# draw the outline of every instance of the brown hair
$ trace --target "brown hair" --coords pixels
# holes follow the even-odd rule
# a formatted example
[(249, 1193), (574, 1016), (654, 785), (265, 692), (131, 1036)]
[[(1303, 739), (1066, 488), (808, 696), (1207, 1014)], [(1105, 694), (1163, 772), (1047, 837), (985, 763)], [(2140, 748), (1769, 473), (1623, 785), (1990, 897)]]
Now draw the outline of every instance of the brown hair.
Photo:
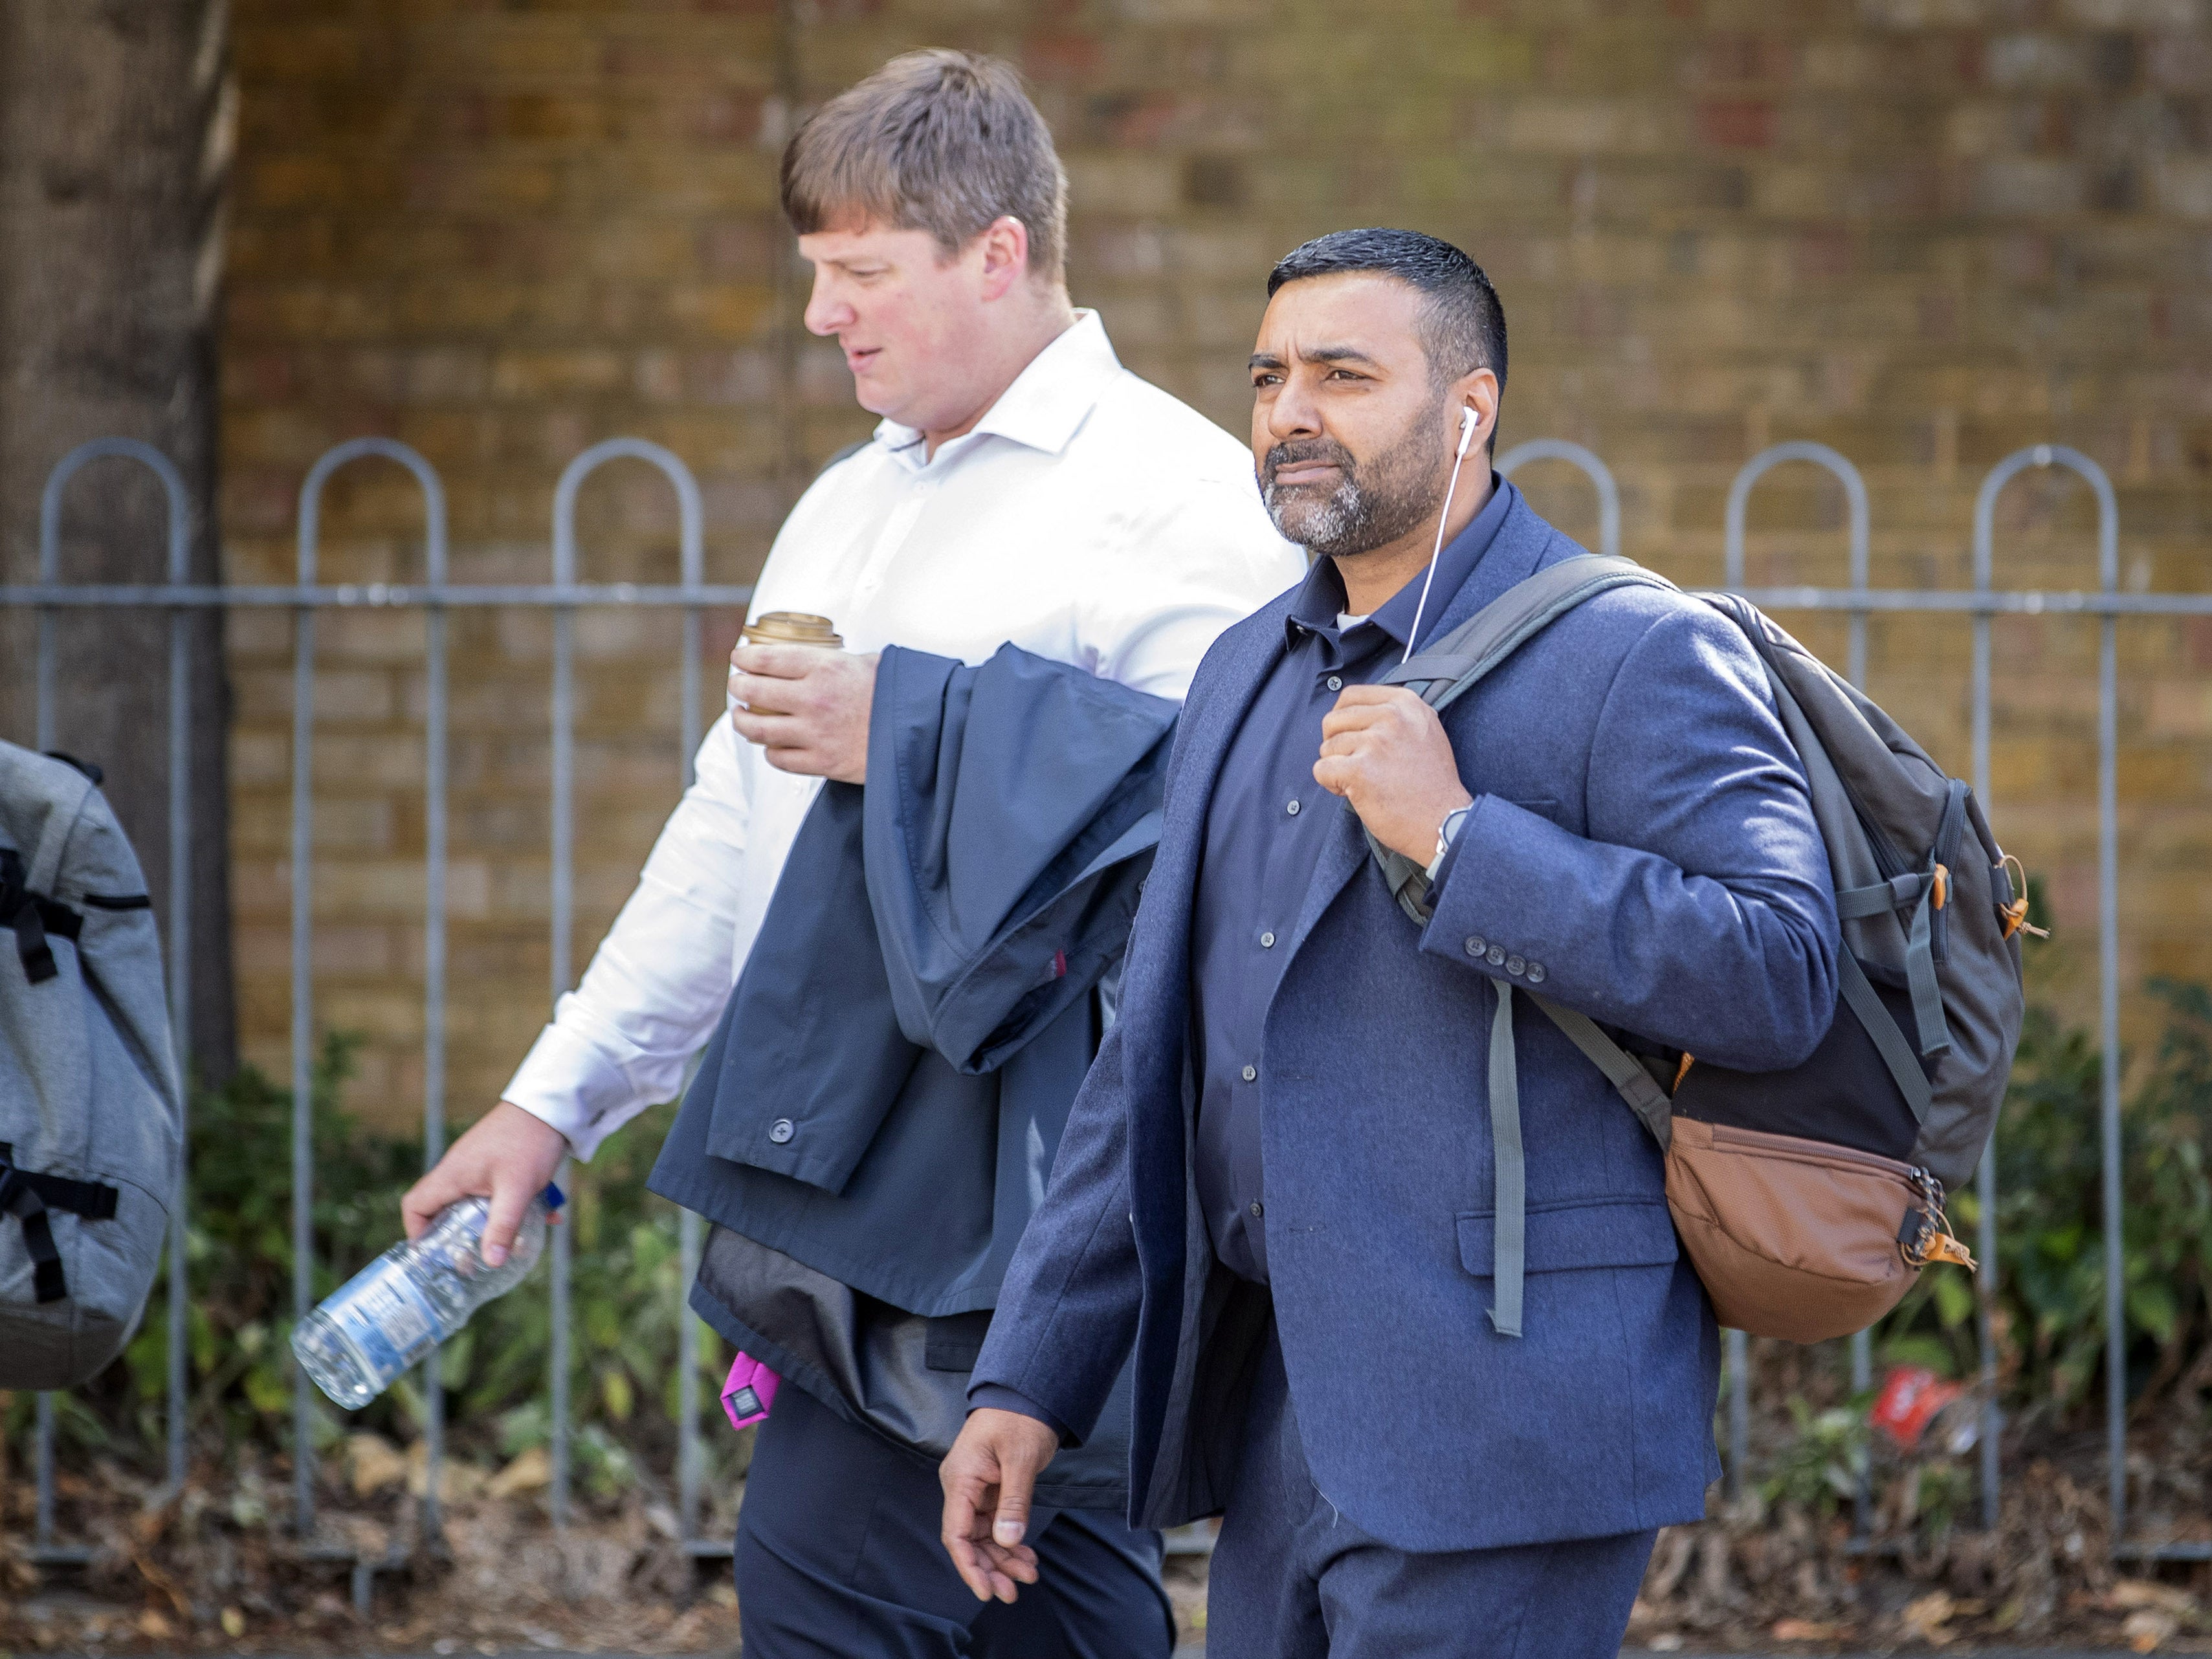
[(1061, 276), (1066, 241), (1066, 180), (1048, 130), (1011, 65), (994, 58), (949, 49), (905, 53), (826, 103), (804, 123), (784, 151), (781, 173), (781, 206), (797, 234), (809, 234), (855, 211), (874, 224), (931, 232), (948, 258), (1005, 215), (1018, 219), (1027, 229), (1031, 274), (1054, 281)]

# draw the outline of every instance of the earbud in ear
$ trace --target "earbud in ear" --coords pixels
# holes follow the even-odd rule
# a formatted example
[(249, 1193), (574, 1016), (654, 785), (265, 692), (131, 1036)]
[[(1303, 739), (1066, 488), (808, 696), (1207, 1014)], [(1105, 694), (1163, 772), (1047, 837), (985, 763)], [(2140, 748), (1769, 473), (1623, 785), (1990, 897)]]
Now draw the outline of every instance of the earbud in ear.
[(1458, 453), (1462, 458), (1468, 452), (1480, 423), (1477, 411), (1471, 406), (1462, 406)]

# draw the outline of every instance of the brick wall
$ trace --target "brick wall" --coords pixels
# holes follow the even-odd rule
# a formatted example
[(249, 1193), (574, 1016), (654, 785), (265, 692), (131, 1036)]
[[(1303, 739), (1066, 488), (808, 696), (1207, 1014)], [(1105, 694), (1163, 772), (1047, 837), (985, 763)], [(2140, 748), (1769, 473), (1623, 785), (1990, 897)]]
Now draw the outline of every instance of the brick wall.
[[(1031, 76), (1073, 179), (1072, 281), (1134, 368), (1241, 431), (1248, 350), (1269, 260), (1308, 234), (1354, 222), (1411, 223), (1467, 246), (1498, 280), (1513, 331), (1504, 438), (1571, 437), (1604, 454), (1622, 483), (1626, 550), (1687, 582), (1718, 580), (1723, 501), (1736, 468), (1770, 441), (1814, 438), (1855, 459), (1872, 494), (1874, 584), (1965, 586), (1974, 489), (1990, 463), (2024, 443), (2069, 442), (2100, 459), (2119, 489), (2124, 586), (2195, 590), (2212, 583), (2202, 535), (2212, 497), (2212, 43), (2203, 0), (1401, 0), (1352, 6), (1206, 0), (981, 4), (610, 0), (495, 7), (481, 0), (235, 0), (243, 119), (225, 357), (225, 526), (233, 580), (288, 580), (298, 481), (328, 443), (365, 431), (404, 438), (441, 469), (451, 495), (456, 580), (543, 580), (554, 477), (586, 443), (629, 432), (670, 444), (701, 477), (710, 580), (748, 580), (793, 492), (834, 446), (866, 431), (835, 353), (796, 337), (794, 279), (774, 205), (775, 156), (795, 110), (915, 44), (969, 44), (1014, 56)], [(399, 1121), (419, 1103), (421, 621), (402, 614), (336, 617), (323, 624), (318, 747), (318, 1017), (370, 1037), (356, 1107)], [(453, 1112), (464, 1121), (489, 1103), (544, 1016), (547, 992), (546, 623), (487, 615), (454, 619)], [(2123, 624), (2123, 932), (2128, 974), (2212, 975), (2212, 622)], [(1994, 808), (2001, 836), (2047, 879), (2060, 928), (2050, 982), (2078, 1011), (2094, 960), (2094, 626), (2008, 617), (1995, 628)], [(578, 965), (622, 899), (677, 787), (674, 624), (665, 617), (581, 619)], [(272, 614), (234, 623), (239, 981), (248, 1052), (285, 1066), (290, 623)], [(1968, 766), (1964, 619), (1875, 620), (1870, 684), (1956, 770)], [(2087, 491), (2034, 474), (2007, 493), (1997, 520), (2000, 585), (2075, 586), (2094, 580)], [(418, 574), (419, 507), (397, 471), (364, 463), (330, 493), (327, 580)], [(657, 477), (626, 464), (586, 489), (581, 544), (588, 577), (673, 579), (673, 508)], [(1753, 580), (1843, 580), (1841, 494), (1794, 467), (1763, 484), (1752, 509)], [(1536, 503), (1589, 539), (1595, 518), (1577, 478), (1550, 465), (1522, 476)], [(1842, 625), (1804, 618), (1806, 638), (1840, 662)], [(709, 696), (735, 621), (709, 622)]]

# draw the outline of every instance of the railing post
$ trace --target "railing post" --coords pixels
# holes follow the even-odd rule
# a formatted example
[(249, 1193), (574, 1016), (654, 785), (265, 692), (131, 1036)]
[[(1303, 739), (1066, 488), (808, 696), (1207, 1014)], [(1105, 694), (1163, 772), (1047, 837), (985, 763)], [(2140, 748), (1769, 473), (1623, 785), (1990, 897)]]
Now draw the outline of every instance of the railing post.
[[(2125, 1431), (2126, 1404), (2123, 1167), (2121, 1132), (2117, 866), (2117, 617), (2109, 609), (2100, 616), (2098, 735), (2101, 1200), (2105, 1236), (2108, 1486), (2111, 1549), (2118, 1554), (2124, 1530), (2126, 1498)], [(1990, 468), (1978, 492), (1974, 523), (1974, 580), (1978, 595), (1991, 591), (1995, 505), (2006, 483), (2027, 467), (2063, 466), (2088, 483), (2098, 503), (2100, 590), (2107, 596), (2118, 592), (2117, 500), (2108, 477), (2098, 463), (2080, 451), (2064, 446), (2037, 445), (2014, 452)], [(1984, 1220), (1978, 1243), (1983, 1250), (1981, 1296), (1984, 1382), (1986, 1390), (1982, 1481), (1985, 1525), (1996, 1526), (1998, 1499), (1994, 1393), (1996, 1359), (1987, 1311), (1995, 1294), (1994, 1156), (1986, 1153), (1980, 1174)], [(1986, 794), (1989, 765), (1990, 612), (1976, 612), (1974, 673), (1974, 738), (1977, 791)]]
[[(574, 606), (556, 607), (551, 699), (551, 988), (554, 1011), (573, 984), (572, 960), (574, 867)], [(612, 438), (593, 445), (574, 458), (558, 477), (553, 514), (552, 574), (556, 586), (570, 586), (576, 581), (575, 505), (583, 481), (603, 463), (620, 458), (640, 459), (659, 468), (674, 489), (678, 503), (681, 580), (686, 589), (700, 587), (702, 568), (702, 508), (696, 479), (681, 459), (661, 445), (635, 438)], [(548, 1503), (556, 1528), (567, 1522), (570, 1490), (571, 1230), (557, 1226), (551, 1239), (551, 1479)], [(683, 775), (688, 787), (696, 738), (699, 667), (697, 607), (687, 605), (683, 673), (684, 707)], [(696, 1435), (696, 1345), (695, 1361), (678, 1386), (691, 1389), (690, 1434)], [(679, 1479), (696, 1465), (696, 1440), (687, 1437), (680, 1457)], [(678, 1329), (690, 1338), (688, 1310)], [(678, 1525), (689, 1538), (688, 1516)]]
[[(316, 613), (304, 593), (295, 613), (292, 758), (290, 969), (291, 981), (293, 1297), (295, 1325), (306, 1322), (313, 1306), (312, 1248), (313, 1164), (312, 856), (312, 756)], [(294, 1357), (294, 1528), (302, 1540), (313, 1534), (314, 1506), (312, 1382)], [(336, 465), (331, 452), (319, 459), (303, 483), (299, 511), (295, 580), (301, 590), (313, 586), (316, 572), (320, 496), (325, 481)]]
[(1747, 1491), (1748, 1446), (1748, 1340), (1744, 1331), (1731, 1328), (1726, 1331), (1726, 1368), (1729, 1374), (1729, 1455), (1726, 1471), (1726, 1492), (1731, 1500), (1741, 1499)]
[[(1747, 461), (1732, 483), (1726, 509), (1724, 585), (1733, 591), (1745, 586), (1745, 521), (1748, 499), (1754, 485), (1772, 468), (1790, 461), (1802, 461), (1822, 466), (1838, 480), (1845, 492), (1849, 525), (1850, 585), (1855, 593), (1865, 592), (1869, 583), (1869, 518), (1868, 496), (1862, 475), (1852, 462), (1829, 446), (1805, 441), (1772, 445)], [(1863, 690), (1866, 678), (1866, 611), (1856, 609), (1850, 613), (1847, 678), (1855, 687)]]
[[(1748, 498), (1757, 482), (1775, 467), (1794, 460), (1822, 466), (1838, 480), (1846, 493), (1850, 589), (1856, 594), (1867, 592), (1869, 574), (1869, 510), (1863, 479), (1854, 464), (1828, 445), (1795, 441), (1771, 446), (1749, 459), (1733, 480), (1726, 507), (1723, 584), (1733, 591), (1745, 586), (1745, 534)], [(1863, 690), (1866, 675), (1866, 611), (1856, 609), (1850, 613), (1847, 678), (1854, 687)], [(1851, 1389), (1856, 1395), (1871, 1386), (1872, 1359), (1869, 1333), (1862, 1331), (1852, 1335), (1849, 1347)], [(1748, 1388), (1747, 1366), (1737, 1366), (1732, 1373), (1731, 1419), (1745, 1424), (1735, 1455), (1743, 1456), (1742, 1444), (1747, 1443)], [(1855, 1474), (1854, 1531), (1864, 1537), (1871, 1511), (1869, 1471), (1863, 1466)], [(1742, 1351), (1741, 1334), (1731, 1334), (1731, 1354)]]
[[(312, 763), (315, 620), (313, 602), (304, 596), (296, 609), (293, 754), (291, 971), (292, 994), (294, 1301), (295, 1321), (304, 1321), (313, 1308), (313, 1231)], [(434, 600), (428, 613), (428, 800), (426, 804), (426, 996), (424, 1120), (427, 1158), (434, 1162), (443, 1136), (446, 805), (445, 744), (445, 641), (443, 610)], [(395, 460), (414, 477), (424, 496), (427, 573), (432, 586), (443, 586), (447, 573), (447, 514), (442, 484), (434, 469), (412, 447), (389, 439), (370, 436), (340, 442), (315, 460), (301, 486), (297, 530), (297, 586), (312, 589), (317, 575), (321, 498), (331, 475), (349, 462), (369, 456)], [(303, 1539), (313, 1530), (313, 1384), (294, 1360), (294, 1526)], [(434, 1352), (426, 1367), (427, 1490), (422, 1512), (426, 1536), (436, 1537), (440, 1523), (437, 1496), (442, 1449), (442, 1398)]]
[(1598, 498), (1600, 528), (1600, 552), (1608, 556), (1619, 556), (1620, 539), (1620, 506), (1617, 482), (1602, 459), (1587, 447), (1564, 440), (1541, 439), (1527, 441), (1509, 449), (1495, 464), (1495, 471), (1509, 478), (1516, 469), (1530, 461), (1553, 459), (1568, 462), (1580, 469), (1592, 483)]
[[(191, 986), (191, 844), (190, 738), (191, 724), (188, 612), (179, 605), (169, 608), (167, 722), (168, 830), (167, 987), (173, 1055), (178, 1076), (179, 1152), (177, 1181), (169, 1200), (166, 1370), (167, 1492), (181, 1489), (188, 1462), (187, 1385), (189, 1103)], [(62, 508), (67, 485), (84, 465), (106, 457), (134, 460), (153, 472), (162, 488), (166, 509), (167, 580), (173, 590), (190, 582), (190, 494), (180, 471), (167, 454), (137, 439), (100, 438), (81, 444), (57, 463), (47, 477), (40, 498), (39, 570), (42, 583), (58, 583)], [(55, 747), (58, 710), (53, 685), (54, 658), (51, 610), (40, 608), (36, 673), (36, 744), (42, 752)], [(42, 1480), (52, 1479), (52, 1437), (54, 1419), (50, 1406), (40, 1413)], [(42, 1489), (41, 1516), (52, 1524), (52, 1493)]]

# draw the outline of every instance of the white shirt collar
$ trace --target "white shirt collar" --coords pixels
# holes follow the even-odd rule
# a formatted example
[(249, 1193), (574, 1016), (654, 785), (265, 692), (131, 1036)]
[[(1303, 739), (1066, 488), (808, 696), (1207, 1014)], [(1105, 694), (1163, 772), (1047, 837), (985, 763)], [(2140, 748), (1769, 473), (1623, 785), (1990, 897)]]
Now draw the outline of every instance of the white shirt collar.
[[(988, 434), (1003, 437), (1048, 453), (1060, 454), (1095, 406), (1103, 388), (1121, 367), (1097, 312), (1078, 309), (1075, 321), (1032, 359), (965, 437), (969, 441)], [(930, 465), (920, 430), (885, 418), (876, 429), (874, 438), (915, 471)], [(936, 461), (970, 447), (969, 441), (957, 439), (939, 446)]]

